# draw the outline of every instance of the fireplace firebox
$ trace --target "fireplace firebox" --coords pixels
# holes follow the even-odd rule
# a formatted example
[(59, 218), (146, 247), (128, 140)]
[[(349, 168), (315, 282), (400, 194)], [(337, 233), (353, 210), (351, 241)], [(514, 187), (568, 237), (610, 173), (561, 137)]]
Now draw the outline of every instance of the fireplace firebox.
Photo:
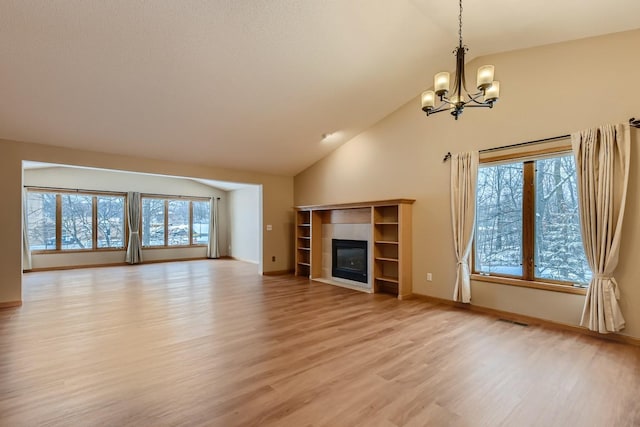
[(360, 282), (364, 283), (368, 283), (367, 251), (368, 241), (354, 240), (332, 239), (332, 276)]

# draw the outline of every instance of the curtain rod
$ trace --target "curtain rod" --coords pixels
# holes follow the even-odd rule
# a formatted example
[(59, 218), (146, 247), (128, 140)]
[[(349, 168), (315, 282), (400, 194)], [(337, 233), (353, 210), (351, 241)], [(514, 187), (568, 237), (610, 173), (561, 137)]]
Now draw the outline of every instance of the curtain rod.
[[(126, 191), (95, 190), (55, 187), (23, 185), (23, 188), (30, 189), (72, 193), (101, 194), (110, 194), (127, 195)], [(154, 198), (177, 199), (212, 199), (213, 197), (199, 196), (175, 195), (144, 193), (139, 193), (143, 196)], [(218, 201), (222, 197), (215, 197)]]
[(98, 194), (109, 194), (124, 195), (128, 192), (124, 191), (102, 190), (93, 190), (72, 188), (54, 187), (34, 185), (23, 185), (23, 188), (30, 190), (41, 190), (53, 192), (77, 193)]
[[(528, 145), (533, 145), (553, 141), (569, 138), (571, 135), (569, 134), (535, 140), (513, 144), (485, 149), (479, 151), (479, 153), (484, 153), (502, 150), (523, 146)], [(629, 126), (636, 128), (640, 128), (640, 119), (632, 118), (629, 119)], [(442, 161), (445, 162), (450, 159), (452, 155), (451, 152), (447, 152)]]
[(141, 197), (153, 198), (170, 199), (212, 199), (214, 198), (220, 201), (221, 197), (214, 197), (200, 196), (178, 195), (159, 194), (153, 193), (148, 193), (140, 192)]

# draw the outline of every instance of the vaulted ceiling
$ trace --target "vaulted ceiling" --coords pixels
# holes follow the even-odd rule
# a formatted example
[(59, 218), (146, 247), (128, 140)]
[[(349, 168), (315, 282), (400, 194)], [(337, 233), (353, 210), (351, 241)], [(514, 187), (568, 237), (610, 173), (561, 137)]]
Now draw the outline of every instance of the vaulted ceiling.
[[(0, 0), (0, 138), (293, 176), (414, 97), (429, 86), (434, 72), (454, 67), (451, 52), (457, 41), (457, 0), (111, 0)], [(533, 1), (466, 0), (464, 6), (464, 36), (471, 58), (497, 52), (639, 28), (640, 4), (639, 0), (611, 0), (600, 2), (543, 0)], [(322, 143), (322, 133), (336, 132)]]

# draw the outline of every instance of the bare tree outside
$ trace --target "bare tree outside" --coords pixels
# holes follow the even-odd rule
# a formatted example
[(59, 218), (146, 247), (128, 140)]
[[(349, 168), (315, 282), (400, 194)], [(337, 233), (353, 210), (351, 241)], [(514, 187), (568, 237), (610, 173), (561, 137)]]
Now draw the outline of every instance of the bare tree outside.
[[(125, 196), (96, 195), (77, 193), (63, 193), (28, 191), (28, 213), (27, 222), (31, 250), (53, 250), (57, 248), (56, 223), (60, 221), (61, 234), (59, 244), (60, 250), (72, 250), (93, 249), (93, 202), (96, 201), (97, 209), (96, 215), (98, 220), (96, 226), (98, 233), (97, 248), (124, 248), (124, 233), (125, 215), (124, 208)], [(60, 203), (61, 218), (57, 218), (57, 203)]]
[(98, 235), (97, 242), (98, 248), (123, 248), (125, 241), (124, 237), (125, 231), (125, 219), (124, 210), (125, 196), (96, 196), (97, 200), (97, 229)]
[(45, 192), (33, 192), (29, 191), (27, 198), (27, 220), (30, 250), (56, 250), (56, 194)]
[(193, 201), (193, 238), (193, 244), (207, 244), (208, 242), (210, 217), (210, 203), (202, 201)]
[(482, 273), (493, 273), (522, 276), (522, 229), (523, 163), (513, 163), (479, 168), (478, 172), (476, 237), (475, 242), (476, 253), (475, 264), (476, 270)]
[[(534, 260), (534, 274), (535, 278), (581, 283), (588, 283), (592, 277), (584, 252), (580, 227), (575, 164), (572, 154), (534, 161), (535, 172), (535, 203), (533, 208), (535, 217)], [(491, 273), (521, 277), (523, 273), (522, 265), (523, 249), (523, 162), (512, 163), (481, 167), (478, 172), (477, 213), (475, 244), (475, 269), (481, 273)]]
[(149, 198), (142, 198), (142, 242), (143, 246), (165, 246), (165, 241), (164, 214), (165, 200), (163, 199)]
[(92, 214), (92, 196), (76, 194), (62, 194), (62, 214), (61, 218), (62, 230), (62, 249), (88, 249), (92, 248), (93, 241)]
[(536, 161), (536, 187), (535, 216), (536, 222), (535, 245), (535, 276), (541, 278), (566, 281), (580, 283), (588, 283), (591, 278), (591, 272), (585, 257), (580, 226), (575, 163), (573, 155), (569, 155)]
[(171, 246), (184, 246), (190, 244), (189, 231), (189, 223), (190, 219), (189, 210), (189, 201), (181, 200), (168, 200), (168, 244)]
[[(207, 244), (209, 235), (210, 205), (208, 201), (146, 197), (142, 197), (142, 238), (143, 246), (183, 246)], [(167, 234), (165, 239), (165, 229)]]

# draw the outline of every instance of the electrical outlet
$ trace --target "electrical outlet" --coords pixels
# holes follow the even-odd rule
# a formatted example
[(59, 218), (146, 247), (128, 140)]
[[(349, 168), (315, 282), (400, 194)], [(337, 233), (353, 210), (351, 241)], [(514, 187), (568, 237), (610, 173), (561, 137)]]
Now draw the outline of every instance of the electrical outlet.
[(275, 262), (276, 260), (276, 256), (272, 256), (272, 262)]
[(427, 273), (427, 277), (426, 280), (428, 281), (432, 281), (432, 273)]

